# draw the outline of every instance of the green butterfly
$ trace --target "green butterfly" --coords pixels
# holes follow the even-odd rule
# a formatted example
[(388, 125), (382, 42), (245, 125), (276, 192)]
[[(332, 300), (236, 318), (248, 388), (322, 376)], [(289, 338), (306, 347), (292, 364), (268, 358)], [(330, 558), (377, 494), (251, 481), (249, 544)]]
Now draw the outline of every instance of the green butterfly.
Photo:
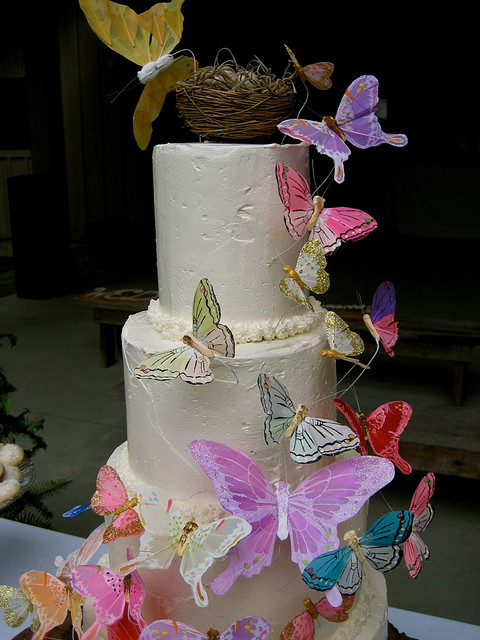
[(148, 357), (135, 368), (135, 377), (140, 378), (145, 378), (157, 380), (168, 380), (179, 377), (186, 382), (192, 384), (204, 384), (214, 381), (214, 376), (210, 366), (210, 359), (217, 359), (217, 355), (231, 358), (235, 357), (235, 341), (231, 331), (226, 325), (220, 324), (221, 311), (212, 286), (207, 279), (201, 279), (197, 287), (193, 302), (193, 322), (192, 331), (184, 335), (182, 339), (183, 345), (179, 347)]

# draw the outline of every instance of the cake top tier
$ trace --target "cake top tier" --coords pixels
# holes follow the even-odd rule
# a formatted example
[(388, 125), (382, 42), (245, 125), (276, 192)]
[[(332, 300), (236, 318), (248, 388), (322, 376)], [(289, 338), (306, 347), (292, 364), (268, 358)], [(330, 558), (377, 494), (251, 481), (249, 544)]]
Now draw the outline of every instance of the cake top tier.
[(222, 323), (252, 326), (258, 324), (275, 326), (286, 315), (302, 318), (308, 312), (281, 294), (279, 287), (285, 263), (294, 267), (303, 243), (293, 241), (286, 230), (283, 217), (284, 209), (279, 197), (275, 173), (276, 162), (282, 162), (309, 176), (308, 145), (205, 143), (158, 144), (154, 149), (153, 155), (159, 301), (160, 312), (168, 319), (191, 325), (193, 295), (200, 279), (208, 278), (214, 288), (222, 313)]

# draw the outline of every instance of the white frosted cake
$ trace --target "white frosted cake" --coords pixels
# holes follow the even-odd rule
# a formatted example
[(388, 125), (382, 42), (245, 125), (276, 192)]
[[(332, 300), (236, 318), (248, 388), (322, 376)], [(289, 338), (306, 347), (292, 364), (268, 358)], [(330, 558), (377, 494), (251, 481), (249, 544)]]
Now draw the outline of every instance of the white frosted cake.
[[(284, 480), (292, 487), (337, 458), (328, 455), (311, 464), (296, 464), (289, 455), (288, 440), (267, 447), (263, 428), (265, 417), (256, 380), (261, 372), (275, 377), (287, 387), (294, 404), (306, 403), (309, 415), (334, 420), (335, 362), (319, 355), (327, 347), (323, 308), (313, 299), (313, 312), (285, 297), (279, 290), (284, 264), (295, 265), (301, 246), (286, 233), (275, 175), (275, 163), (282, 162), (309, 176), (307, 145), (275, 145), (195, 143), (157, 145), (153, 154), (159, 299), (151, 302), (148, 311), (131, 316), (123, 328), (123, 344), (128, 440), (113, 453), (108, 463), (116, 469), (132, 497), (142, 486), (154, 485), (164, 500), (174, 499), (201, 524), (225, 515), (209, 478), (193, 458), (187, 445), (194, 440), (218, 441), (252, 458), (271, 484)], [(276, 639), (289, 620), (302, 611), (305, 596), (317, 601), (322, 595), (305, 586), (297, 565), (290, 559), (290, 541), (276, 539), (272, 563), (252, 578), (240, 577), (224, 595), (216, 595), (209, 585), (228, 565), (227, 558), (218, 558), (202, 578), (209, 606), (197, 606), (190, 587), (181, 577), (176, 560), (167, 570), (139, 569), (147, 594), (142, 613), (147, 623), (162, 618), (171, 618), (204, 631), (212, 627), (222, 630), (245, 616), (262, 616), (273, 628), (269, 637)], [(204, 384), (188, 384), (179, 377), (165, 381), (136, 376), (140, 363), (150, 356), (183, 346), (182, 336), (192, 329), (192, 300), (201, 279), (210, 281), (221, 309), (221, 322), (229, 328), (235, 340), (235, 357), (211, 360), (214, 381)], [(318, 617), (317, 637), (365, 640), (384, 640), (387, 636), (387, 598), (383, 575), (368, 568), (347, 620), (337, 624)], [(127, 544), (135, 556), (142, 544), (140, 536), (117, 540), (109, 545), (109, 565), (115, 568), (124, 561)], [(367, 507), (339, 527), (339, 539), (348, 528), (360, 534), (366, 529)], [(339, 458), (359, 455), (348, 451)]]

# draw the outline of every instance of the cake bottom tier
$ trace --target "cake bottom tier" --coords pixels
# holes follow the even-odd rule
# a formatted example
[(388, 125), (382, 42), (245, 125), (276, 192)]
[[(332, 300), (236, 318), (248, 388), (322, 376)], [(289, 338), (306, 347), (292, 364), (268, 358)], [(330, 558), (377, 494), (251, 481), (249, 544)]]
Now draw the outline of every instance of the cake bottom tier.
[[(282, 541), (277, 539), (271, 566), (267, 567), (259, 574), (248, 579), (240, 577), (226, 594), (218, 596), (208, 587), (212, 580), (227, 567), (227, 558), (217, 560), (202, 578), (207, 591), (209, 602), (207, 607), (196, 606), (191, 589), (184, 581), (179, 572), (179, 558), (175, 558), (167, 570), (138, 569), (146, 590), (143, 614), (148, 624), (159, 619), (172, 619), (191, 626), (204, 633), (211, 627), (222, 631), (236, 621), (247, 616), (260, 616), (268, 621), (272, 629), (269, 639), (273, 640), (279, 638), (281, 631), (293, 617), (304, 610), (303, 599), (308, 596), (314, 603), (322, 597), (322, 593), (311, 590), (304, 584), (297, 566), (290, 559), (290, 540)], [(387, 640), (387, 599), (385, 579), (382, 574), (366, 566), (363, 581), (346, 621), (339, 623), (330, 622), (320, 616), (315, 623), (317, 638), (345, 640)], [(139, 547), (140, 537), (122, 538), (109, 544), (109, 566), (114, 568), (126, 560), (128, 546), (136, 556)], [(107, 463), (116, 468), (123, 480), (132, 476), (128, 463), (128, 446), (126, 442), (113, 452)], [(354, 518), (339, 526), (340, 539), (346, 530), (364, 526), (367, 510), (365, 506)]]

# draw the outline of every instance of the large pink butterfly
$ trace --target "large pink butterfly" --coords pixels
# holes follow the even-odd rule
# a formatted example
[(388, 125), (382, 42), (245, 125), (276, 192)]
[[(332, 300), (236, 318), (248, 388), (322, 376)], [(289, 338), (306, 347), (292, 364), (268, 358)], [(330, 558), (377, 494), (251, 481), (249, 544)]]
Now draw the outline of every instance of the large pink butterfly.
[(350, 84), (341, 100), (335, 118), (326, 115), (321, 122), (301, 119), (291, 119), (281, 122), (278, 126), (279, 130), (292, 137), (316, 146), (319, 153), (327, 155), (334, 161), (335, 171), (334, 178), (337, 183), (342, 183), (344, 179), (344, 163), (350, 155), (350, 150), (345, 141), (347, 141), (357, 147), (364, 148), (375, 146), (385, 143), (400, 147), (407, 144), (407, 137), (402, 134), (388, 134), (383, 132), (375, 112), (375, 108), (378, 102), (378, 79), (371, 75), (366, 75), (358, 78)]
[(124, 578), (116, 576), (114, 572), (100, 565), (82, 565), (72, 570), (72, 588), (85, 598), (90, 598), (96, 617), (95, 621), (84, 633), (81, 637), (82, 640), (94, 640), (104, 626), (111, 627), (113, 638), (116, 625), (122, 625), (127, 616), (136, 625), (139, 633), (146, 625), (141, 613), (145, 592), (143, 585), (136, 571)]
[(114, 468), (108, 465), (104, 465), (98, 471), (96, 485), (96, 490), (91, 500), (92, 510), (100, 516), (113, 516), (112, 520), (105, 530), (103, 538), (107, 544), (120, 537), (125, 537), (143, 534), (144, 530), (137, 512), (133, 508), (137, 502), (136, 498), (129, 499), (125, 486)]
[(412, 497), (409, 510), (413, 515), (413, 521), (412, 532), (408, 539), (405, 541), (403, 549), (406, 566), (412, 578), (416, 578), (420, 572), (424, 561), (428, 560), (430, 553), (427, 546), (418, 534), (426, 529), (434, 517), (434, 509), (430, 502), (434, 492), (435, 486), (435, 474), (430, 472), (422, 478)]
[(390, 281), (385, 281), (378, 286), (373, 297), (371, 310), (370, 314), (364, 314), (363, 319), (365, 324), (378, 344), (380, 342), (388, 355), (392, 357), (395, 355), (393, 349), (398, 339), (398, 323), (395, 319), (396, 297), (394, 285)]
[(249, 616), (239, 620), (235, 621), (232, 625), (220, 633), (215, 629), (211, 629), (207, 633), (203, 633), (188, 625), (169, 619), (157, 620), (146, 627), (142, 632), (138, 640), (159, 640), (159, 638), (164, 638), (164, 640), (186, 640), (211, 640), (216, 637), (219, 640), (261, 640), (269, 634), (270, 630), (270, 626), (267, 621), (260, 617)]
[(273, 488), (256, 463), (246, 455), (218, 442), (199, 440), (189, 443), (191, 454), (210, 479), (220, 503), (228, 512), (241, 517), (251, 524), (253, 530), (228, 555), (231, 564), (210, 585), (219, 596), (227, 592), (239, 576), (252, 577), (271, 564), (276, 537), (283, 541), (290, 536), (292, 561), (303, 571), (305, 564), (325, 550), (338, 547), (337, 525), (353, 516), (373, 494), (388, 483), (394, 477), (394, 466), (388, 461), (373, 457), (356, 457), (335, 462), (317, 471), (303, 481), (292, 492), (286, 482), (278, 481)]
[(373, 217), (361, 210), (346, 207), (328, 208), (323, 208), (324, 199), (319, 196), (312, 196), (309, 186), (305, 177), (294, 169), (282, 163), (276, 163), (276, 175), (279, 195), (285, 208), (284, 219), (286, 227), (290, 235), (296, 240), (300, 239), (306, 231), (310, 231), (310, 239), (316, 238), (321, 242), (325, 254), (333, 253), (343, 242), (360, 240), (377, 228), (377, 223)]
[(412, 407), (405, 401), (393, 401), (383, 404), (366, 416), (362, 413), (356, 412), (343, 399), (337, 398), (332, 401), (346, 418), (360, 440), (359, 448), (363, 456), (368, 456), (367, 439), (375, 455), (391, 460), (400, 471), (405, 474), (411, 473), (412, 466), (399, 455), (399, 440), (412, 414)]
[(332, 606), (326, 597), (323, 597), (314, 604), (309, 598), (304, 598), (303, 602), (305, 610), (295, 616), (286, 625), (279, 636), (279, 640), (314, 640), (315, 636), (315, 622), (320, 615), (331, 622), (342, 622), (348, 619), (349, 615), (349, 611), (354, 602), (356, 593), (352, 595), (342, 596), (342, 603), (337, 607)]

